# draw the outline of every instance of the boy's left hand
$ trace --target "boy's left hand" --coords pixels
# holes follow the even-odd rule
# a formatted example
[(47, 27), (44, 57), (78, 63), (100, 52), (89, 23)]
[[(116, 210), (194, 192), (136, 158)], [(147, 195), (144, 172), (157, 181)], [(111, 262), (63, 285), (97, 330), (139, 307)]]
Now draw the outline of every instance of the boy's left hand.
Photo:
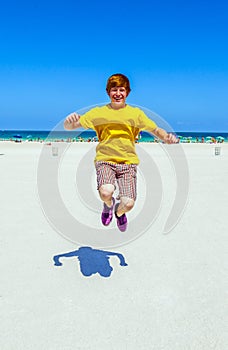
[(176, 136), (170, 133), (168, 134), (164, 137), (164, 142), (168, 144), (178, 143), (179, 141), (176, 137)]

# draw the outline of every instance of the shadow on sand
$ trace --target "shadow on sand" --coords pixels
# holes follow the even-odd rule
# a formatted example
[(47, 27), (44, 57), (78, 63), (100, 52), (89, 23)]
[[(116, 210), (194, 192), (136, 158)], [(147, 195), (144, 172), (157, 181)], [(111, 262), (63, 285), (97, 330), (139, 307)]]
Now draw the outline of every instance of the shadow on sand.
[(53, 258), (55, 266), (62, 266), (62, 263), (60, 262), (60, 258), (77, 257), (79, 261), (80, 265), (80, 270), (83, 275), (87, 277), (97, 273), (103, 277), (110, 277), (113, 270), (112, 266), (110, 264), (109, 260), (110, 256), (117, 256), (120, 262), (120, 266), (128, 266), (122, 254), (118, 253), (100, 250), (89, 247), (80, 247), (79, 249), (74, 251), (54, 256)]

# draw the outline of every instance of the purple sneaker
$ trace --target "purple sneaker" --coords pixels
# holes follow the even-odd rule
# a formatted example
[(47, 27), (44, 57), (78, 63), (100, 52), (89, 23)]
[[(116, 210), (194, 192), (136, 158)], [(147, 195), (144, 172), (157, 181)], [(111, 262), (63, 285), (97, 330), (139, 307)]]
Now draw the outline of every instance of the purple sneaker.
[(121, 232), (125, 232), (127, 228), (127, 215), (126, 217), (125, 212), (122, 216), (118, 217), (116, 213), (118, 208), (118, 204), (119, 205), (118, 203), (115, 208), (115, 216), (117, 220), (117, 225), (118, 227)]
[(113, 216), (113, 210), (115, 202), (115, 200), (113, 197), (112, 200), (113, 203), (111, 207), (108, 207), (104, 202), (103, 212), (102, 210), (101, 220), (103, 225), (107, 226), (111, 223)]

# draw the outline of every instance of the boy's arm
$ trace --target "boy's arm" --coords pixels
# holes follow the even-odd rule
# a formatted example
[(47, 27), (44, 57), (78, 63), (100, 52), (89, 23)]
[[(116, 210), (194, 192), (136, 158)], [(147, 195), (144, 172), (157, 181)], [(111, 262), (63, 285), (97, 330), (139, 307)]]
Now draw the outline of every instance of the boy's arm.
[(154, 135), (159, 138), (163, 141), (168, 144), (178, 143), (178, 140), (175, 135), (171, 134), (172, 133), (168, 133), (163, 129), (158, 127), (153, 130), (147, 130), (150, 132)]
[(80, 115), (74, 112), (67, 116), (64, 122), (64, 128), (67, 130), (71, 130), (76, 129), (80, 127), (82, 127), (82, 126), (79, 121), (80, 117)]

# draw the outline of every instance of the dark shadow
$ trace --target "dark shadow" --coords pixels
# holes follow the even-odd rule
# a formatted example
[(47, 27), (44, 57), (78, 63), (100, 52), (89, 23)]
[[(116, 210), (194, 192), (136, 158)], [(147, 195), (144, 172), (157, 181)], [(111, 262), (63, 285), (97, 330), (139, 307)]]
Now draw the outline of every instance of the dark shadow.
[(77, 257), (80, 263), (80, 269), (82, 274), (87, 277), (97, 273), (104, 277), (110, 277), (111, 273), (112, 273), (113, 269), (110, 264), (109, 260), (110, 256), (117, 256), (120, 262), (120, 266), (128, 266), (122, 254), (118, 253), (100, 250), (94, 249), (90, 247), (80, 247), (79, 249), (74, 251), (63, 254), (57, 255), (53, 257), (55, 267), (56, 266), (62, 266), (62, 264), (59, 260), (60, 258)]

